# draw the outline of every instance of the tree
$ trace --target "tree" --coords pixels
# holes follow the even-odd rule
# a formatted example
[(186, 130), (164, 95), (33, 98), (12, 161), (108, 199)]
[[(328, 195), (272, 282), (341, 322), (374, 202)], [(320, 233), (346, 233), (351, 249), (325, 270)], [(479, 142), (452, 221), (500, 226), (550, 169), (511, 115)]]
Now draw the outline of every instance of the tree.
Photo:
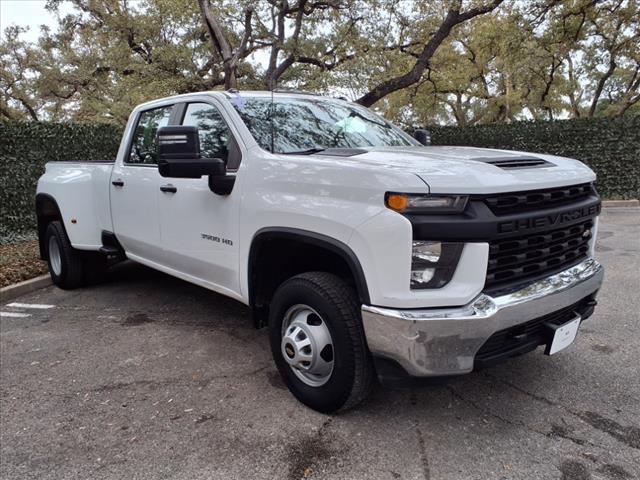
[[(589, 116), (594, 102), (598, 105), (592, 115), (619, 115), (638, 112), (638, 87), (639, 83), (637, 25), (639, 17), (636, 2), (599, 2), (576, 0), (512, 4), (457, 27), (434, 55), (421, 80), (413, 86), (399, 91), (388, 98), (384, 107), (386, 114), (404, 124), (413, 125), (454, 122), (461, 126), (474, 124), (510, 121), (527, 118), (544, 119)], [(606, 78), (608, 69), (606, 43), (596, 39), (590, 18), (602, 25), (601, 29), (619, 30), (618, 44), (624, 47), (615, 49), (616, 69)], [(603, 91), (595, 101), (597, 86), (604, 79)]]
[[(220, 66), (211, 60), (207, 41), (197, 8), (190, 0), (148, 0), (130, 5), (127, 0), (73, 0), (74, 12), (60, 18), (58, 31), (43, 30), (36, 45), (18, 44), (19, 38), (6, 36), (1, 49), (17, 49), (24, 54), (13, 58), (4, 54), (2, 58), (9, 72), (19, 72), (24, 66), (23, 57), (30, 58), (28, 75), (21, 75), (10, 91), (29, 91), (31, 100), (38, 104), (37, 110), (43, 119), (59, 120), (66, 118), (89, 121), (125, 122), (133, 106), (155, 97), (191, 91), (211, 89), (224, 82)], [(24, 110), (15, 94), (5, 100), (19, 111)], [(49, 1), (48, 8), (57, 12), (59, 1)]]
[(35, 87), (29, 78), (39, 61), (35, 51), (19, 38), (24, 29), (16, 26), (11, 26), (5, 30), (5, 39), (0, 46), (0, 77), (2, 93), (0, 100), (0, 113), (2, 117), (9, 119), (20, 119), (26, 114), (32, 120), (39, 120), (38, 112), (43, 106), (43, 102), (38, 100)]
[(568, 81), (570, 89), (566, 92), (570, 102), (571, 116), (622, 115), (639, 102), (640, 84), (637, 73), (640, 69), (640, 11), (637, 0), (572, 0), (561, 2), (554, 2), (540, 7), (539, 24), (547, 26), (542, 37), (545, 42), (563, 46), (558, 53), (562, 62), (559, 68), (560, 77)]
[(405, 73), (386, 80), (377, 85), (357, 100), (361, 105), (370, 106), (391, 93), (412, 86), (418, 82), (429, 65), (430, 60), (455, 27), (477, 16), (490, 12), (503, 2), (503, 0), (493, 0), (486, 4), (472, 7), (462, 12), (463, 0), (453, 0), (447, 10), (444, 18), (435, 31), (424, 43), (411, 69)]
[[(268, 57), (260, 83), (269, 90), (274, 89), (285, 73), (297, 65), (304, 64), (312, 66), (317, 70), (326, 71), (334, 68), (341, 62), (326, 60), (336, 54), (338, 43), (343, 42), (345, 38), (336, 38), (336, 45), (331, 48), (331, 42), (326, 41), (339, 21), (345, 21), (348, 25), (347, 31), (354, 26), (357, 19), (352, 16), (353, 9), (349, 2), (337, 0), (299, 0), (292, 2), (285, 0), (268, 0), (264, 2), (250, 2), (240, 5), (236, 14), (240, 14), (244, 17), (242, 35), (234, 35), (233, 16), (228, 14), (228, 9), (220, 8), (215, 13), (210, 0), (198, 0), (204, 22), (208, 29), (214, 60), (221, 61), (224, 67), (225, 88), (234, 88), (238, 87), (237, 70), (240, 63), (259, 50), (267, 52)], [(322, 44), (325, 48), (317, 48)]]
[(209, 0), (198, 0), (204, 23), (206, 25), (212, 47), (212, 53), (214, 61), (222, 62), (224, 74), (224, 84), (226, 89), (237, 88), (237, 80), (239, 63), (243, 60), (253, 51), (253, 47), (249, 48), (250, 40), (252, 43), (252, 18), (254, 10), (253, 5), (248, 5), (244, 7), (244, 32), (238, 42), (236, 47), (233, 47), (228, 32), (224, 31), (222, 26), (217, 17), (212, 10)]
[[(382, 0), (153, 0), (71, 0), (72, 13), (59, 18), (58, 28), (43, 29), (35, 45), (24, 41), (21, 27), (6, 28), (0, 46), (0, 117), (18, 119), (71, 120), (125, 123), (133, 106), (161, 96), (220, 88), (268, 89), (288, 87), (347, 96), (409, 127), (435, 123), (455, 123), (462, 126), (513, 120), (635, 114), (640, 112), (640, 13), (637, 0), (533, 0), (529, 2), (493, 0), (448, 0), (441, 2)], [(48, 9), (58, 13), (60, 0), (48, 0)]]

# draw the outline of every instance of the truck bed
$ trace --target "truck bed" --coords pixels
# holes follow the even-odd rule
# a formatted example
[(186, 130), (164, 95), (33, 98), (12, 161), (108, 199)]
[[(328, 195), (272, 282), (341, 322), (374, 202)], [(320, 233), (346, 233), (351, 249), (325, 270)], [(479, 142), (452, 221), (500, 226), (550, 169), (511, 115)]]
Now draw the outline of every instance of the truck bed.
[(50, 162), (46, 164), (44, 175), (39, 179), (37, 192), (51, 197), (56, 203), (59, 209), (63, 214), (63, 223), (73, 247), (84, 250), (98, 250), (102, 245), (101, 234), (103, 230), (112, 231), (112, 226), (109, 197), (110, 193), (110, 179), (114, 161), (94, 161), (68, 162)]

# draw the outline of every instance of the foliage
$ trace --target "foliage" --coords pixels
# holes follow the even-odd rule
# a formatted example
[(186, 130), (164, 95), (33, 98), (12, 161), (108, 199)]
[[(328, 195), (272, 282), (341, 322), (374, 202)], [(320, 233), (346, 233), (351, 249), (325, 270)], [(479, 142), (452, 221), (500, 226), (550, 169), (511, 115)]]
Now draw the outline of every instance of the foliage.
[[(455, 122), (459, 126), (533, 119), (578, 118), (588, 116), (615, 116), (640, 113), (640, 13), (637, 0), (573, 0), (553, 1), (549, 0), (505, 4), (494, 12), (460, 26), (440, 48), (420, 81), (389, 99), (391, 111), (405, 113), (396, 117), (406, 125)], [(395, 59), (399, 52), (390, 52), (390, 56)], [(405, 105), (412, 105), (407, 114)]]
[[(614, 118), (580, 119), (548, 122), (543, 121), (461, 127), (430, 127), (434, 145), (464, 145), (546, 153), (580, 159), (597, 172), (599, 193), (605, 198), (640, 198), (640, 116), (625, 116)], [(0, 192), (0, 243), (32, 237), (35, 230), (34, 201), (37, 180), (44, 171), (44, 164), (49, 161), (85, 161), (114, 160), (121, 137), (121, 129), (116, 126), (100, 124), (81, 124), (33, 122), (7, 122), (0, 125), (0, 178), (3, 188)]]
[(45, 163), (51, 161), (77, 161), (114, 160), (120, 143), (121, 127), (101, 124), (26, 122), (0, 122), (0, 179), (3, 187), (0, 191), (0, 243), (26, 236), (30, 236), (35, 229), (35, 193), (37, 181), (44, 171)]
[(460, 145), (544, 153), (578, 159), (590, 166), (596, 173), (598, 191), (603, 198), (612, 199), (640, 198), (640, 116), (626, 116), (614, 118), (578, 119), (555, 121), (519, 122), (508, 124), (480, 125), (462, 128), (458, 127), (431, 127), (433, 145)]
[[(446, 0), (439, 2), (384, 0), (120, 0), (69, 0), (73, 13), (59, 17), (58, 29), (42, 29), (37, 45), (23, 41), (23, 29), (14, 25), (6, 28), (0, 46), (0, 117), (18, 120), (85, 121), (124, 124), (134, 104), (172, 94), (235, 86), (250, 89), (278, 86), (337, 93), (376, 107), (391, 119), (408, 127), (430, 123), (455, 123), (460, 126), (531, 119), (631, 115), (640, 113), (640, 21), (639, 0)], [(58, 12), (62, 0), (47, 0), (50, 11)]]
[(37, 276), (47, 272), (47, 264), (39, 258), (40, 256), (38, 242), (34, 240), (30, 240), (14, 244), (4, 245), (0, 245), (0, 288), (20, 282)]

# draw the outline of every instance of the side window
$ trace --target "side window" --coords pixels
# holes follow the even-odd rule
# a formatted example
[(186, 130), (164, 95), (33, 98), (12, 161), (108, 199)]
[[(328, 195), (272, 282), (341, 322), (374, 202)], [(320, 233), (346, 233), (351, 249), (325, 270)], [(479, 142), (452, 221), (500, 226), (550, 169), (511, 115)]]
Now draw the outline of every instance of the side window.
[(214, 106), (204, 103), (192, 103), (187, 105), (186, 110), (182, 124), (185, 126), (194, 126), (198, 127), (199, 133), (201, 156), (204, 158), (221, 158), (226, 162), (229, 169), (237, 169), (239, 165), (239, 156), (232, 152), (238, 148), (234, 144), (234, 139), (225, 121), (220, 113)]
[(156, 151), (156, 136), (158, 128), (164, 126), (168, 125), (173, 106), (167, 106), (141, 112), (136, 126), (129, 156), (126, 163), (135, 164), (157, 164)]

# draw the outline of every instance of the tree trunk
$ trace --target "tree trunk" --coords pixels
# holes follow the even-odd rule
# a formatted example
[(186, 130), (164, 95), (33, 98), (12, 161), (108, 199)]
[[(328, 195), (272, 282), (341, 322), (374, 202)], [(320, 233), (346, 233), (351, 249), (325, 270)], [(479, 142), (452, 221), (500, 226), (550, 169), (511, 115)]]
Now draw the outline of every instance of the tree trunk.
[(607, 71), (600, 79), (597, 85), (589, 112), (589, 117), (593, 117), (596, 111), (598, 102), (604, 88), (605, 84), (614, 72), (617, 66), (615, 60), (613, 52), (610, 52), (610, 58), (609, 67)]
[(225, 83), (225, 90), (233, 89), (237, 89), (237, 79), (236, 68), (232, 66), (225, 66), (224, 71), (225, 79), (224, 77)]
[(209, 0), (197, 0), (202, 14), (203, 20), (211, 38), (211, 46), (212, 54), (216, 60), (221, 60), (223, 64), (224, 82), (226, 89), (237, 88), (237, 69), (239, 61), (247, 56), (247, 47), (252, 33), (251, 22), (253, 11), (253, 7), (250, 6), (245, 9), (245, 30), (239, 45), (234, 50), (226, 37), (220, 24), (210, 8)]

